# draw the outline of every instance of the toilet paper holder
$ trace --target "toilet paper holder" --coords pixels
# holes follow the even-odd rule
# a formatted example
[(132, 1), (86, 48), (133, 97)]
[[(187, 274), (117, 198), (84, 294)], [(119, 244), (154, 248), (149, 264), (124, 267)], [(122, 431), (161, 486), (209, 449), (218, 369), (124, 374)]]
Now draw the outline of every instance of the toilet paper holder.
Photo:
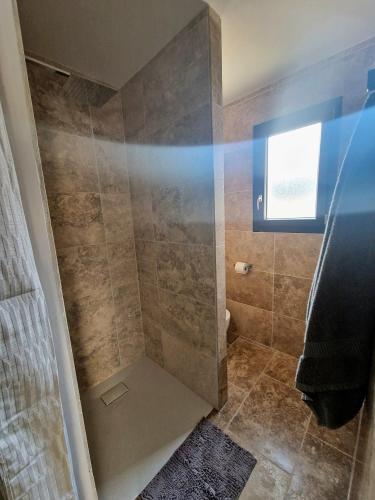
[(252, 264), (245, 262), (236, 262), (234, 268), (236, 273), (241, 274), (247, 274), (250, 270), (252, 268)]

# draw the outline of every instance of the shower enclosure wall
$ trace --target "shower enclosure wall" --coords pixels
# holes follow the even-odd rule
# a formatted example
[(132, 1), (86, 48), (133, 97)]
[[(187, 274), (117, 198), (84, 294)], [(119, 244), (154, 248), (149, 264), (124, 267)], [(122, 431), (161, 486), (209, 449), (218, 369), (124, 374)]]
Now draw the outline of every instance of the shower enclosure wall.
[[(220, 21), (211, 10), (205, 9), (118, 92), (80, 77), (66, 74), (30, 61), (27, 65), (38, 138), (63, 291), (79, 384), (82, 391), (103, 381), (121, 368), (128, 366), (145, 354), (155, 361), (214, 406), (219, 407), (226, 398), (225, 302), (223, 212), (223, 176), (220, 150), (213, 145), (221, 142), (221, 66)], [(57, 60), (47, 62), (61, 68)]]

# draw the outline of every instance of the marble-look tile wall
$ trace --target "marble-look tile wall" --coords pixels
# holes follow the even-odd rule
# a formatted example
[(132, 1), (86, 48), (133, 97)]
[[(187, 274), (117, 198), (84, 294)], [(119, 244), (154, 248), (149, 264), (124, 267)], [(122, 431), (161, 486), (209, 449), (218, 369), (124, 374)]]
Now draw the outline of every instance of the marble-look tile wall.
[(225, 307), (224, 246), (223, 162), (220, 158), (220, 151), (213, 148), (214, 142), (221, 143), (221, 72), (220, 21), (211, 10), (203, 12), (184, 29), (152, 60), (122, 88), (131, 197), (139, 274), (143, 325), (147, 355), (216, 407), (226, 400), (226, 354), (224, 321)]
[(61, 280), (79, 385), (81, 391), (102, 381), (119, 369), (130, 364), (145, 352), (141, 321), (139, 292), (128, 175), (125, 154), (122, 103), (120, 93), (115, 93), (103, 104), (98, 104), (105, 99), (90, 100), (88, 90), (92, 93), (95, 86), (96, 97), (109, 94), (107, 88), (78, 79), (79, 91), (69, 95), (66, 76), (40, 65), (28, 63), (28, 73), (42, 165), (57, 253)]
[[(341, 132), (341, 155), (343, 153), (357, 116), (356, 112), (361, 108), (366, 94), (367, 70), (375, 64), (375, 41), (371, 40), (313, 66), (224, 108), (224, 127), (226, 147), (225, 156), (225, 217), (226, 239), (227, 304), (240, 335), (297, 357), (301, 354), (303, 344), (305, 312), (311, 282), (320, 250), (322, 235), (318, 234), (252, 233), (252, 130), (255, 125), (338, 96), (343, 96), (343, 114)], [(253, 270), (246, 276), (234, 274), (234, 264), (237, 260), (253, 263)]]
[[(224, 107), (225, 167), (225, 202), (227, 305), (239, 335), (297, 358), (302, 352), (304, 335), (306, 306), (312, 279), (321, 245), (322, 236), (318, 234), (252, 233), (252, 134), (253, 126), (276, 117), (293, 112), (338, 96), (343, 96), (343, 117), (341, 121), (341, 158), (344, 153), (359, 111), (366, 97), (367, 70), (375, 65), (375, 39), (372, 39), (274, 84), (256, 93)], [(373, 447), (373, 416), (366, 418), (363, 412), (357, 456), (354, 452), (351, 485), (351, 498), (366, 498), (363, 493), (367, 488), (366, 477), (368, 473)], [(248, 276), (234, 274), (235, 261), (247, 261), (254, 265)], [(367, 450), (366, 460), (359, 454), (365, 446)]]

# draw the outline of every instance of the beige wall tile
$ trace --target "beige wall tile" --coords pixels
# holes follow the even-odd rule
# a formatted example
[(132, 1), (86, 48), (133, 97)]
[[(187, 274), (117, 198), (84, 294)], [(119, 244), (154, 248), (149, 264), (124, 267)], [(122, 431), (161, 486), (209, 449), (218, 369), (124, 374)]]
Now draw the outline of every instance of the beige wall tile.
[(223, 153), (223, 149), (221, 145), (214, 145), (214, 201), (215, 207), (214, 212), (215, 222), (214, 229), (216, 246), (220, 246), (224, 244), (225, 238), (225, 211), (224, 188), (224, 174)]
[(182, 195), (182, 211), (184, 228), (187, 242), (205, 245), (212, 245), (214, 242), (215, 218), (214, 207), (214, 185), (212, 179), (199, 179), (184, 183)]
[(212, 357), (208, 356), (184, 341), (163, 332), (162, 339), (164, 367), (191, 389), (199, 394), (216, 408), (218, 405), (218, 391), (217, 362), (216, 357)]
[(201, 352), (213, 357), (216, 357), (217, 339), (214, 334), (216, 327), (216, 311), (214, 306), (207, 305), (191, 299), (187, 297), (177, 296), (165, 291), (159, 290), (159, 302), (161, 326), (162, 330), (172, 336), (185, 341), (192, 346)]
[(231, 314), (231, 318), (238, 334), (242, 337), (270, 346), (272, 341), (272, 312), (245, 304), (227, 299), (227, 307)]
[[(42, 160), (59, 263), (60, 273), (73, 345), (74, 356), (81, 390), (98, 383), (111, 375), (122, 366), (127, 365), (143, 354), (144, 350), (137, 271), (128, 178), (123, 140), (122, 102), (118, 93), (106, 102), (104, 98), (113, 94), (111, 90), (87, 81), (83, 82), (89, 90), (90, 97), (105, 104), (91, 106), (91, 121), (88, 104), (80, 99), (67, 99), (61, 76), (50, 70), (37, 66), (31, 73), (32, 98), (37, 122)], [(97, 135), (94, 140), (92, 133), (93, 128)]]
[(133, 237), (133, 225), (130, 198), (128, 194), (124, 193), (120, 193), (118, 194), (102, 194), (100, 195), (103, 214), (103, 218), (107, 243), (116, 243), (129, 240)]
[(125, 367), (133, 363), (145, 354), (145, 347), (142, 322), (140, 301), (139, 290), (137, 281), (130, 282), (128, 278), (121, 287), (114, 289), (114, 297), (115, 323), (118, 340), (121, 365)]
[(106, 249), (105, 245), (99, 246), (69, 247), (58, 250), (58, 262), (64, 297), (65, 301), (72, 301), (88, 297), (111, 297), (111, 290), (110, 277)]
[(209, 45), (211, 68), (211, 91), (213, 104), (222, 105), (222, 55), (221, 32), (221, 20), (214, 10), (210, 9), (209, 16), (209, 31), (210, 41)]
[(183, 219), (182, 200), (182, 190), (179, 186), (167, 185), (160, 184), (152, 188), (152, 213), (155, 236), (156, 240), (162, 241), (179, 242), (186, 242), (186, 237)]
[(98, 178), (92, 137), (82, 136), (69, 132), (59, 131), (52, 128), (38, 128), (38, 140), (41, 157), (43, 173), (46, 189), (48, 194), (55, 193), (60, 193), (64, 194), (82, 192), (99, 192)]
[(292, 317), (297, 319), (304, 320), (306, 315), (306, 308), (311, 285), (311, 280), (303, 278), (299, 278), (287, 276), (276, 275), (275, 276), (274, 289), (274, 309), (275, 313)]
[(81, 245), (99, 245), (105, 243), (104, 227), (100, 201), (100, 197), (98, 193), (77, 193), (68, 195), (62, 194), (49, 194), (48, 200), (56, 248), (60, 248)]
[(219, 358), (218, 371), (218, 403), (216, 408), (219, 409), (223, 407), (226, 402), (228, 398), (228, 377), (227, 356), (222, 359)]
[(125, 145), (126, 159), (126, 163), (129, 175), (131, 178), (131, 184), (132, 194), (149, 194), (149, 190), (153, 179), (153, 165), (155, 161), (155, 155), (159, 151), (150, 145), (144, 135), (140, 135), (139, 137), (128, 139)]
[(276, 314), (273, 314), (273, 340), (272, 347), (278, 350), (296, 357), (298, 357), (302, 354), (304, 341), (305, 329), (305, 321)]
[(236, 192), (245, 190), (250, 191), (252, 190), (251, 161), (251, 153), (249, 149), (243, 147), (240, 149), (228, 152), (224, 155), (224, 166), (225, 192)]
[(137, 265), (135, 256), (134, 241), (131, 239), (122, 243), (114, 244), (107, 244), (108, 259), (112, 286), (115, 289), (138, 281)]
[(135, 238), (137, 239), (154, 240), (153, 212), (152, 214), (152, 200), (150, 196), (144, 195), (134, 196), (132, 195), (131, 203), (132, 207), (132, 212), (134, 232)]
[(123, 104), (124, 115), (125, 135), (127, 139), (134, 136), (142, 130), (144, 126), (144, 113), (143, 90), (143, 81), (142, 74), (138, 73), (125, 84), (121, 91)]
[(114, 300), (114, 308), (116, 316), (115, 321), (119, 350), (120, 360), (122, 367), (126, 367), (137, 361), (141, 357), (145, 355), (145, 344), (139, 298), (138, 284), (134, 283), (120, 288), (115, 291)]
[(137, 282), (130, 282), (113, 290), (113, 295), (116, 318), (116, 326), (120, 336), (121, 329), (126, 329), (127, 323), (127, 319), (140, 318), (140, 305), (139, 288)]
[(119, 349), (120, 355), (121, 367), (127, 367), (131, 365), (137, 361), (145, 355), (145, 340), (142, 331), (141, 325), (134, 330), (130, 330), (128, 335), (123, 337), (119, 339)]
[(227, 230), (225, 235), (226, 257), (227, 262), (232, 268), (237, 261), (246, 262), (252, 264), (253, 269), (257, 271), (273, 272), (274, 248), (274, 237), (273, 233), (254, 233), (249, 231)]
[(164, 365), (162, 341), (161, 312), (159, 305), (159, 292), (157, 287), (141, 282), (140, 285), (140, 293), (142, 312), (143, 329), (145, 340), (145, 346), (146, 354), (155, 362), (163, 367)]
[(227, 268), (226, 280), (227, 294), (227, 298), (239, 302), (270, 311), (272, 311), (273, 285), (273, 276), (271, 273), (259, 272), (252, 269), (247, 275), (236, 274), (233, 267)]
[(140, 283), (140, 298), (142, 310), (142, 314), (144, 323), (147, 317), (150, 321), (149, 326), (153, 327), (149, 329), (146, 329), (146, 325), (144, 325), (145, 331), (145, 335), (153, 337), (158, 337), (160, 341), (161, 327), (160, 328), (161, 323), (161, 313), (159, 305), (159, 291), (157, 287), (149, 284), (144, 283)]
[(168, 244), (167, 243), (159, 246), (158, 250), (157, 263), (158, 283), (161, 288), (190, 297), (202, 302), (214, 305), (216, 292), (214, 249), (215, 248), (197, 245), (188, 245)]
[[(90, 106), (93, 125), (93, 132), (96, 137), (102, 137), (113, 141), (124, 142), (124, 130), (121, 95), (118, 91), (107, 101), (99, 106)], [(98, 93), (102, 90), (99, 86)], [(103, 89), (103, 91), (107, 91), (107, 89)]]
[(252, 200), (251, 191), (240, 191), (238, 192), (225, 192), (225, 225), (226, 229), (235, 229), (247, 231), (252, 231)]
[(87, 388), (104, 380), (118, 370), (120, 366), (119, 354), (115, 324), (115, 313), (113, 305), (112, 298), (105, 298), (101, 297), (93, 299), (88, 298), (72, 303), (66, 303), (69, 327), (72, 343), (76, 368), (78, 372), (81, 390)]
[[(53, 70), (34, 63), (28, 62), (27, 67), (29, 81), (34, 113), (38, 127), (63, 131), (79, 135), (87, 136), (91, 136), (91, 125), (89, 108), (86, 96), (77, 99), (69, 98), (65, 91), (66, 77), (57, 73)], [(76, 78), (77, 81), (81, 79)]]
[(158, 243), (153, 241), (136, 240), (136, 254), (138, 267), (139, 281), (157, 285), (157, 265)]
[(99, 177), (100, 183), (100, 192), (105, 193), (117, 193), (121, 192), (125, 193), (129, 193), (129, 183), (128, 172), (126, 164), (125, 146), (123, 143), (110, 141), (102, 138), (95, 138), (95, 151)]
[[(221, 329), (221, 344), (225, 346), (224, 323), (225, 301), (223, 210), (223, 200), (214, 199), (214, 182), (220, 180), (223, 195), (223, 172), (214, 171), (213, 139), (218, 139), (221, 123), (219, 110), (212, 107), (211, 97), (217, 102), (220, 97), (220, 70), (215, 66), (222, 55), (217, 43), (220, 26), (208, 22), (207, 10), (186, 28), (125, 86), (122, 93), (124, 103), (127, 144), (127, 157), (139, 279), (146, 354), (202, 396), (217, 405), (225, 399), (227, 384), (225, 374), (225, 348), (219, 350), (223, 359), (218, 356), (218, 322)], [(222, 289), (221, 298), (217, 292), (216, 259), (222, 256), (220, 285)], [(221, 232), (220, 251), (215, 248), (219, 232), (215, 232), (215, 222)], [(221, 217), (218, 208), (221, 200)], [(216, 45), (210, 47), (209, 40)]]
[(216, 311), (218, 343), (218, 359), (220, 363), (227, 357), (227, 343), (226, 320), (226, 293), (225, 270), (225, 246), (215, 246), (216, 253), (215, 257), (216, 271)]
[[(211, 146), (213, 142), (212, 106), (206, 100), (201, 99), (199, 106), (195, 109), (189, 108), (188, 113), (177, 119), (173, 120), (165, 126), (161, 126), (156, 132), (148, 135), (145, 131), (146, 144), (153, 146), (151, 150), (154, 160), (160, 153), (164, 164), (168, 166), (173, 160), (175, 163), (175, 175), (185, 175), (189, 179), (196, 176), (202, 168), (202, 163), (207, 163), (207, 159), (212, 158), (212, 150)], [(159, 146), (156, 157), (155, 156), (155, 146)], [(212, 163), (210, 166), (212, 176)], [(176, 168), (177, 162), (178, 158), (178, 168)], [(202, 146), (200, 149), (196, 146)], [(201, 177), (201, 173), (197, 176)]]
[(291, 234), (275, 233), (275, 272), (279, 274), (301, 277), (305, 277), (312, 278), (315, 270), (322, 242), (322, 235), (318, 234)]
[[(209, 33), (207, 27), (207, 18), (203, 17), (200, 22), (195, 22), (190, 26), (186, 28), (161, 51), (144, 69), (144, 92), (145, 126), (147, 131), (151, 133), (175, 121), (200, 106), (204, 100), (208, 102), (210, 97), (209, 60)], [(186, 71), (186, 61), (189, 61), (189, 71)]]
[(145, 344), (145, 351), (147, 356), (156, 363), (160, 365), (162, 367), (164, 367), (164, 363), (163, 356), (161, 339), (156, 339), (156, 338), (146, 335), (144, 336)]

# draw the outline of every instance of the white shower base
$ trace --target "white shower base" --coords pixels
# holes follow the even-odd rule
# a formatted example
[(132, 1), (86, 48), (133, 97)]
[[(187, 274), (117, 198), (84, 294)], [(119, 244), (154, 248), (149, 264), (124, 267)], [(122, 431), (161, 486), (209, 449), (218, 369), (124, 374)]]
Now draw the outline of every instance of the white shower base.
[[(160, 367), (147, 358), (143, 358), (135, 364), (117, 373), (112, 377), (89, 391), (85, 394), (82, 402), (93, 470), (100, 500), (133, 500), (156, 474), (180, 445), (202, 417), (207, 416), (212, 407)], [(108, 407), (98, 397), (118, 382), (123, 382), (129, 387), (129, 392)]]

